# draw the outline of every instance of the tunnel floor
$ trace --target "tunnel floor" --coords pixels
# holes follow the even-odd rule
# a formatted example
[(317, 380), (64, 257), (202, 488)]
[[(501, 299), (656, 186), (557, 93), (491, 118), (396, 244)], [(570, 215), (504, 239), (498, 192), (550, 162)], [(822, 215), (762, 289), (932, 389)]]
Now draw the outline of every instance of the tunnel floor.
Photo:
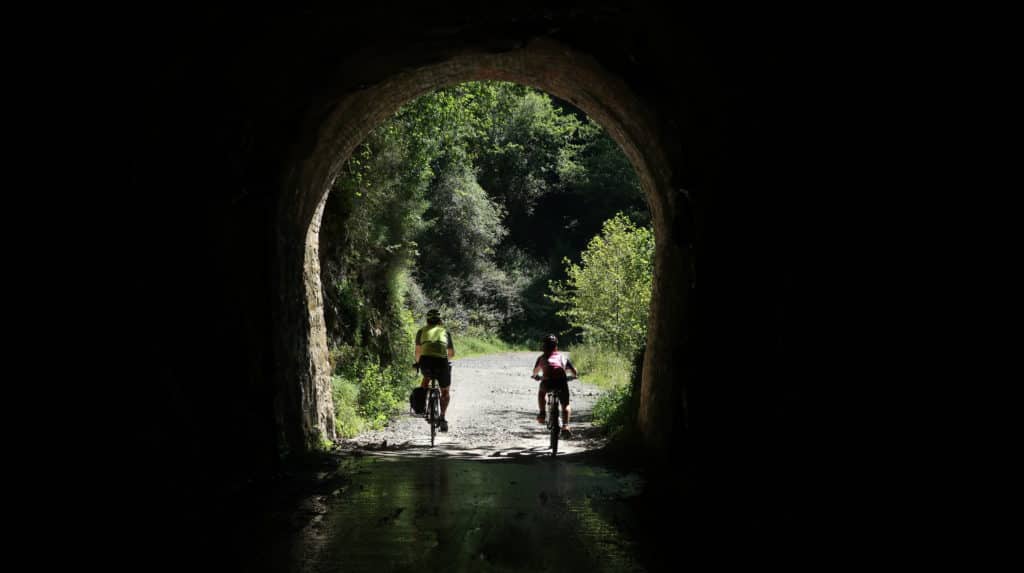
[[(694, 521), (683, 471), (673, 464), (652, 473), (623, 452), (612, 454), (590, 419), (590, 409), (601, 392), (584, 384), (573, 388), (576, 436), (560, 445), (559, 456), (551, 457), (544, 426), (535, 422), (536, 383), (528, 378), (533, 353), (509, 353), (456, 361), (450, 417), (452, 430), (431, 447), (423, 418), (403, 415), (386, 428), (347, 441), (298, 470), (201, 509), (166, 541), (171, 548), (195, 547), (194, 554), (178, 548), (177, 563), (223, 570), (263, 572), (390, 571), (677, 571), (682, 563), (701, 561), (721, 564), (722, 559), (762, 560), (767, 555), (735, 537), (736, 525), (767, 541), (772, 532), (742, 524), (745, 507), (705, 507), (704, 521)], [(787, 560), (805, 550), (796, 537), (779, 546)], [(709, 515), (723, 525), (713, 531), (705, 527)]]
[(636, 474), (565, 459), (531, 459), (491, 462), (438, 458), (394, 458), (363, 456), (345, 459), (338, 472), (348, 478), (329, 493), (315, 496), (306, 501), (307, 523), (288, 532), (278, 531), (275, 537), (265, 538), (252, 534), (234, 539), (235, 553), (246, 571), (513, 571), (536, 570), (645, 571), (636, 554), (636, 542), (629, 534), (638, 527), (629, 500), (640, 493), (643, 480)]
[(561, 441), (557, 458), (551, 456), (545, 426), (536, 422), (537, 382), (528, 378), (537, 353), (513, 352), (456, 360), (453, 369), (452, 401), (447, 415), (452, 429), (430, 447), (428, 428), (421, 416), (401, 415), (385, 428), (343, 442), (307, 476), (272, 485), (251, 503), (224, 510), (224, 524), (207, 542), (228, 569), (248, 571), (547, 571), (551, 570), (650, 571), (641, 561), (640, 532), (648, 527), (635, 506), (645, 485), (639, 472), (610, 462), (600, 452), (606, 440), (592, 424), (591, 408), (602, 392), (584, 381), (573, 382), (573, 433)]
[[(770, 506), (771, 516), (739, 499), (714, 498), (693, 507), (688, 481), (679, 471), (663, 467), (656, 473), (608, 451), (592, 451), (562, 456), (456, 457), (394, 456), (360, 452), (325, 455), (304, 468), (218, 503), (208, 504), (157, 540), (161, 553), (148, 552), (145, 570), (212, 570), (262, 572), (395, 571), (676, 571), (687, 569), (780, 565), (835, 564), (848, 554), (833, 554), (820, 539), (834, 531), (810, 522), (799, 528), (779, 514), (780, 504)], [(768, 521), (758, 526), (750, 521), (757, 514)]]

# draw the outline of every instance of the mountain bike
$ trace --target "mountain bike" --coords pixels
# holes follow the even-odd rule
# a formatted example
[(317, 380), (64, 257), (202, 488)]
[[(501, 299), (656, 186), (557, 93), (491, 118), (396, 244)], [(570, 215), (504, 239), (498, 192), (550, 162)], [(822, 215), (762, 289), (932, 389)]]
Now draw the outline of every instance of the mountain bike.
[[(438, 385), (438, 379), (432, 371), (429, 375), (430, 381), (430, 385), (428, 388), (426, 406), (423, 414), (425, 418), (430, 426), (430, 443), (433, 448), (436, 434), (438, 428), (441, 424), (441, 418), (440, 403), (441, 399), (440, 392)], [(419, 374), (420, 368), (418, 363), (413, 365)]]
[[(557, 392), (553, 389), (549, 389), (546, 393), (546, 403), (545, 408), (547, 421), (546, 422), (550, 437), (550, 447), (553, 457), (557, 455), (558, 447), (558, 443), (561, 433), (561, 401)], [(535, 380), (542, 380), (542, 376), (530, 376)], [(567, 376), (567, 382), (577, 378), (574, 376)]]

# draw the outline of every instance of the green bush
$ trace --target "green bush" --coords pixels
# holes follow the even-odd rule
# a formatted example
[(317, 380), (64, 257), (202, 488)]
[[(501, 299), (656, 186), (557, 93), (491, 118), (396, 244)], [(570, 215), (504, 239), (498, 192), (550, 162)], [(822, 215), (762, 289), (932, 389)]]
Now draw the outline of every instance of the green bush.
[[(340, 363), (332, 380), (336, 428), (342, 436), (349, 437), (365, 430), (382, 428), (393, 415), (401, 411), (408, 398), (409, 389), (415, 384), (415, 374), (408, 364), (396, 364), (386, 367), (376, 364), (372, 358), (364, 355), (361, 359), (346, 363)], [(332, 357), (344, 355), (346, 349), (338, 349), (332, 353)]]
[(633, 402), (632, 384), (626, 383), (614, 387), (609, 391), (601, 396), (595, 404), (593, 412), (595, 424), (603, 428), (607, 433), (614, 435), (629, 425), (635, 414), (631, 409)]
[(365, 423), (357, 413), (358, 386), (340, 376), (333, 376), (332, 381), (335, 412), (335, 429), (339, 436), (345, 438), (355, 436), (363, 430)]
[(411, 371), (404, 375), (394, 366), (384, 369), (372, 366), (365, 369), (359, 387), (358, 411), (360, 415), (367, 423), (370, 428), (379, 429), (387, 423), (391, 416), (399, 411), (399, 407), (407, 398), (407, 392), (410, 385)]
[(601, 235), (595, 236), (581, 255), (581, 264), (577, 265), (566, 259), (567, 281), (550, 281), (551, 300), (566, 306), (557, 313), (567, 318), (570, 324), (583, 332), (584, 340), (632, 353), (644, 343), (650, 304), (653, 272), (654, 236), (650, 228), (638, 227), (626, 216), (621, 213), (605, 222)]

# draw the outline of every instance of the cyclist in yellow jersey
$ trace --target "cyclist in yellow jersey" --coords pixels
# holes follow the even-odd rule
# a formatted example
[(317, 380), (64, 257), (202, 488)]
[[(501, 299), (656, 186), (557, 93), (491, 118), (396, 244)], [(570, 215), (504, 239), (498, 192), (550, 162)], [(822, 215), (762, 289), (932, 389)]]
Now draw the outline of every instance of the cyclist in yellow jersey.
[(450, 359), (454, 357), (455, 353), (450, 332), (444, 327), (438, 310), (432, 308), (427, 314), (427, 324), (417, 332), (415, 340), (415, 359), (423, 374), (421, 387), (428, 388), (431, 376), (437, 378), (441, 393), (441, 410), (440, 431), (447, 432), (448, 428), (445, 414), (450, 401), (449, 389), (451, 384), (450, 367)]

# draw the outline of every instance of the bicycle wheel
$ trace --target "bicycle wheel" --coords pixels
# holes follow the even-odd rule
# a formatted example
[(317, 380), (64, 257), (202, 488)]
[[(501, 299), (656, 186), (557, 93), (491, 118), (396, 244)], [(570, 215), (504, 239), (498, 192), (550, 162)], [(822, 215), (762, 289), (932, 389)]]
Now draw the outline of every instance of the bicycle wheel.
[(556, 396), (555, 398), (551, 400), (551, 405), (549, 413), (550, 445), (553, 457), (557, 454), (559, 436), (560, 434), (560, 414), (559, 401)]
[(436, 390), (431, 392), (430, 397), (429, 414), (431, 446), (434, 447), (437, 427), (440, 416), (439, 407), (439, 399)]

